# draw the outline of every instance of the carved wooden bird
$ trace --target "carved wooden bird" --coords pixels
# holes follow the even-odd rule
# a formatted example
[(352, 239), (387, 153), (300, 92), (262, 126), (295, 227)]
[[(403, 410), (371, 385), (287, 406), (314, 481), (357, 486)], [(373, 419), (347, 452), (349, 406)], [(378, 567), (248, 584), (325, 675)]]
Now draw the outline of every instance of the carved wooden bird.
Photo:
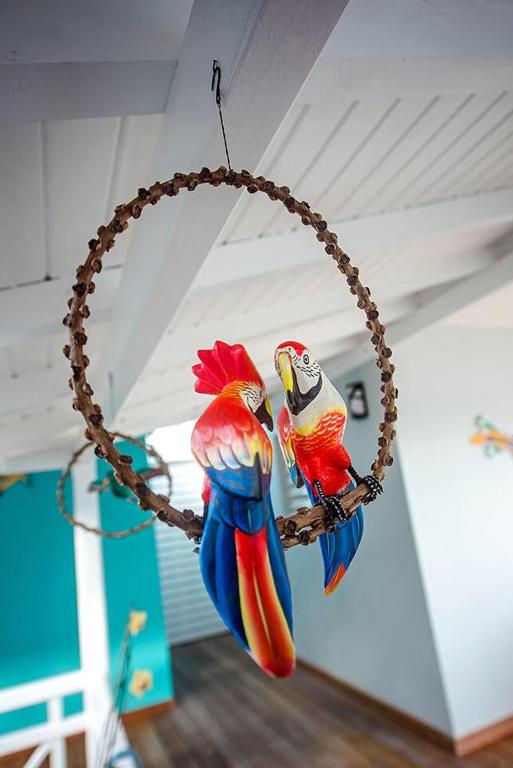
[(364, 482), (369, 486), (369, 501), (382, 492), (381, 485), (372, 475), (361, 478), (352, 466), (350, 458), (342, 442), (347, 419), (347, 410), (343, 398), (327, 378), (307, 347), (297, 342), (285, 341), (275, 351), (275, 365), (286, 394), (285, 402), (278, 418), (278, 435), (283, 454), (292, 482), (298, 487), (305, 485), (312, 504), (322, 503), (332, 521), (332, 530), (319, 537), (325, 568), (325, 594), (330, 595), (342, 580), (359, 546), (363, 532), (363, 515), (361, 506), (349, 521), (340, 503), (341, 494), (352, 485), (351, 478), (357, 483)]

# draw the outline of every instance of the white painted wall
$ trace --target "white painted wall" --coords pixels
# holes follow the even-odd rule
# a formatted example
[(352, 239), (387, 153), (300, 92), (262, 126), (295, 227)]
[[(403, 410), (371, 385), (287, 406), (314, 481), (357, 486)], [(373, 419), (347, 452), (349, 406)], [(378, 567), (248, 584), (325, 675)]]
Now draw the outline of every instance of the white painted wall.
[(397, 346), (394, 351), (400, 397), (399, 450), (416, 544), (455, 737), (460, 737), (513, 714), (513, 456), (504, 454), (488, 459), (479, 447), (469, 445), (475, 415), (481, 414), (507, 433), (513, 434), (513, 329), (455, 327), (439, 325)]
[[(297, 547), (286, 554), (293, 591), (296, 641), (298, 656), (357, 688), (447, 733), (451, 731), (423, 590), (398, 460), (386, 477), (386, 494), (366, 510), (365, 517), (366, 529), (359, 551), (342, 584), (332, 597), (324, 597), (321, 555), (317, 544), (307, 548)], [(371, 415), (366, 421), (348, 423), (346, 443), (357, 469), (363, 474), (367, 472), (375, 452), (379, 415), (378, 378), (374, 364), (368, 364), (335, 382), (342, 394), (347, 381), (365, 380)], [(273, 494), (276, 514), (284, 511), (285, 499), (276, 482)], [(275, 451), (280, 467), (282, 457)]]
[[(295, 602), (295, 634), (299, 656), (339, 678), (457, 738), (513, 715), (513, 463), (512, 455), (503, 454), (487, 459), (480, 447), (469, 444), (478, 413), (509, 434), (513, 434), (513, 329), (468, 327), (439, 324), (397, 345), (394, 351), (399, 391), (398, 458), (387, 477), (384, 496), (365, 511), (366, 529), (360, 549), (340, 589), (330, 598), (323, 597), (321, 557), (317, 547), (297, 548), (287, 555)], [(356, 466), (363, 475), (372, 460), (379, 414), (376, 368), (370, 362), (335, 382), (343, 393), (346, 382), (362, 379), (366, 384), (371, 412), (369, 420), (349, 423), (346, 443)], [(286, 502), (283, 489), (275, 494), (277, 514)]]

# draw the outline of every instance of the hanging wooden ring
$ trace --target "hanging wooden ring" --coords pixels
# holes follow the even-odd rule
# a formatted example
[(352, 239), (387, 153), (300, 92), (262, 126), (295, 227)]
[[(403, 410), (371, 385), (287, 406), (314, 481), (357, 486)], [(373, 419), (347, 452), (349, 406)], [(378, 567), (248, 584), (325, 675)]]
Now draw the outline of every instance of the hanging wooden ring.
[[(155, 205), (165, 196), (175, 197), (182, 189), (193, 191), (200, 185), (245, 187), (249, 193), (263, 192), (273, 201), (280, 201), (290, 213), (299, 216), (303, 224), (312, 228), (328, 255), (332, 257), (346, 281), (360, 308), (366, 314), (366, 326), (370, 332), (380, 373), (384, 419), (379, 425), (378, 454), (371, 467), (372, 474), (380, 481), (384, 479), (385, 470), (393, 461), (390, 450), (395, 433), (397, 391), (393, 381), (394, 365), (390, 362), (391, 351), (386, 345), (383, 326), (380, 322), (377, 306), (371, 299), (370, 290), (363, 286), (359, 278), (359, 270), (351, 265), (349, 258), (338, 245), (336, 234), (329, 230), (326, 222), (320, 214), (312, 212), (308, 203), (295, 200), (287, 186), (280, 187), (261, 176), (255, 177), (245, 170), (238, 172), (221, 167), (214, 171), (204, 168), (198, 173), (175, 173), (172, 179), (162, 183), (157, 181), (149, 189), (141, 188), (135, 198), (126, 204), (116, 207), (114, 217), (106, 226), (99, 226), (96, 237), (89, 241), (89, 253), (84, 264), (78, 267), (72, 296), (68, 302), (69, 312), (62, 321), (69, 329), (69, 342), (62, 351), (70, 361), (72, 373), (69, 384), (74, 393), (73, 407), (82, 413), (87, 425), (86, 438), (93, 441), (118, 474), (122, 481), (139, 499), (140, 507), (154, 511), (161, 521), (182, 528), (189, 537), (199, 539), (202, 532), (202, 519), (189, 510), (179, 511), (152, 491), (130, 467), (130, 457), (120, 454), (113, 442), (113, 435), (104, 428), (101, 406), (92, 401), (93, 391), (85, 376), (89, 360), (84, 351), (87, 340), (84, 325), (90, 314), (86, 297), (95, 290), (94, 275), (101, 272), (103, 255), (114, 247), (117, 236), (127, 229), (129, 218), (137, 219), (147, 205)], [(278, 518), (277, 522), (284, 547), (310, 543), (326, 530), (329, 523), (321, 504), (300, 510), (289, 518)], [(369, 488), (362, 483), (342, 497), (341, 503), (346, 513), (354, 514), (361, 503), (366, 503)]]
[[(150, 527), (157, 519), (155, 515), (130, 528), (117, 531), (109, 531), (86, 524), (78, 520), (69, 513), (66, 507), (64, 497), (64, 488), (73, 466), (87, 449), (93, 446), (94, 442), (88, 441), (73, 453), (59, 478), (56, 491), (58, 508), (62, 516), (72, 525), (86, 531), (105, 538), (114, 539), (121, 539)], [(168, 465), (154, 448), (135, 438), (118, 432), (112, 432), (113, 438), (120, 438), (143, 450), (148, 455), (154, 458), (162, 474), (167, 479), (167, 498), (172, 494), (172, 480)], [(136, 501), (135, 497), (125, 499), (127, 501)]]

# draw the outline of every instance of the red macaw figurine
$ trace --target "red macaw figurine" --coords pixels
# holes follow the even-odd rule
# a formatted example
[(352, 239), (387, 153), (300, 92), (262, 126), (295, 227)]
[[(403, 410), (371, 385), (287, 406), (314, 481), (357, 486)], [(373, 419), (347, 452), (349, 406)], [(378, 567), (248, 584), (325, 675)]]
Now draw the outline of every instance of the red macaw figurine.
[(218, 340), (212, 349), (198, 351), (199, 363), (193, 367), (196, 392), (217, 395), (196, 423), (192, 436), (192, 452), (207, 475), (202, 494), (205, 505), (205, 522), (200, 548), (200, 568), (207, 591), (226, 625), (262, 669), (272, 676), (287, 678), (295, 669), (295, 652), (292, 635), (292, 616), (291, 595), (282, 546), (274, 519), (270, 496), (272, 445), (261, 423), (272, 429), (272, 415), (264, 383), (244, 347), (239, 344), (232, 346)]
[(381, 484), (371, 475), (361, 478), (352, 466), (350, 458), (342, 443), (347, 417), (347, 409), (342, 397), (324, 374), (308, 349), (298, 342), (285, 341), (275, 351), (275, 364), (286, 394), (286, 400), (278, 418), (278, 434), (283, 455), (293, 483), (298, 487), (305, 485), (312, 504), (322, 503), (333, 522), (333, 530), (319, 537), (325, 568), (325, 594), (330, 595), (342, 580), (358, 548), (363, 532), (363, 515), (361, 507), (348, 521), (339, 502), (342, 493), (353, 485), (351, 478), (357, 483), (365, 482), (369, 488), (369, 501), (382, 492)]

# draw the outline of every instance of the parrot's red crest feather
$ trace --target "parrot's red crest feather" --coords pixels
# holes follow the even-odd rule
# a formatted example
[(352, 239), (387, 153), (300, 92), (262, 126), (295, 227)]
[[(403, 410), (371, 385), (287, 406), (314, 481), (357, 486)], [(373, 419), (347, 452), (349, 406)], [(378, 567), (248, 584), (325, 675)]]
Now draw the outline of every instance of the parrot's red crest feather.
[(255, 383), (264, 388), (264, 383), (244, 346), (240, 344), (231, 345), (217, 340), (211, 350), (198, 350), (197, 354), (201, 362), (192, 367), (193, 373), (196, 377), (195, 388), (196, 392), (208, 394), (219, 394), (225, 386), (236, 381), (241, 381)]
[(292, 347), (300, 357), (307, 348), (306, 346), (298, 342), (294, 341), (284, 341), (278, 346), (276, 350), (276, 354), (288, 347)]

